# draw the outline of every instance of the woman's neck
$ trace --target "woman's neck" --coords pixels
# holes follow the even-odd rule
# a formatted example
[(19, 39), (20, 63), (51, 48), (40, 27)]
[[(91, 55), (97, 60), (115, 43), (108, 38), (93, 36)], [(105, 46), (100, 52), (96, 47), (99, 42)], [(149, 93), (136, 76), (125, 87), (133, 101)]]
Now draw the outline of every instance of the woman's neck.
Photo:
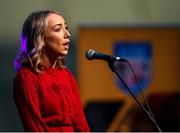
[(58, 57), (52, 56), (49, 54), (50, 55), (46, 54), (42, 54), (41, 59), (42, 63), (41, 61), (41, 66), (45, 67), (46, 68), (55, 68), (56, 66), (57, 61)]

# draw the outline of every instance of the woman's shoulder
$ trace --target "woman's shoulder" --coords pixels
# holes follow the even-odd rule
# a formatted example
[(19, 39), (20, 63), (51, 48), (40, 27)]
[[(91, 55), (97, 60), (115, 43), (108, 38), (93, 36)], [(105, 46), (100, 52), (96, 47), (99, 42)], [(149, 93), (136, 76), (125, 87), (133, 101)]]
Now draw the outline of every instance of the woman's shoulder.
[(69, 69), (65, 67), (66, 68), (63, 68), (66, 73), (66, 74), (69, 78), (70, 79), (74, 81), (75, 81), (75, 77), (73, 72)]
[(37, 78), (37, 74), (32, 70), (33, 69), (27, 68), (26, 67), (21, 69), (16, 73), (15, 79), (19, 78), (18, 79), (20, 78), (25, 79), (36, 79)]
[(71, 70), (66, 67), (64, 67), (62, 68), (64, 72), (71, 76), (73, 75)]
[(38, 89), (39, 84), (39, 80), (35, 73), (30, 69), (28, 68), (23, 68), (19, 70), (16, 75), (13, 81), (13, 90), (15, 94), (19, 95), (19, 93), (21, 93), (25, 94), (26, 91), (27, 93), (27, 94), (31, 91), (33, 91), (37, 89)]

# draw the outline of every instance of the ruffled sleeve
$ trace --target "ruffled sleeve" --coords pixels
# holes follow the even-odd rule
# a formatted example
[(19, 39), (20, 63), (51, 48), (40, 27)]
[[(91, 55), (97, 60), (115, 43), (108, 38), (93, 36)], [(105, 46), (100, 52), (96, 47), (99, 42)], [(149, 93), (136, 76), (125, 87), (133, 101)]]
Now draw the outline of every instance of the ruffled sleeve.
[(27, 69), (23, 69), (19, 72), (18, 72), (14, 80), (13, 89), (13, 94), (15, 103), (17, 107), (17, 109), (20, 115), (20, 117), (23, 123), (24, 129), (26, 131), (39, 131), (37, 132), (44, 131), (48, 131), (48, 128), (44, 122), (41, 116), (39, 104), (39, 96), (38, 83), (38, 79), (36, 75), (29, 70)]

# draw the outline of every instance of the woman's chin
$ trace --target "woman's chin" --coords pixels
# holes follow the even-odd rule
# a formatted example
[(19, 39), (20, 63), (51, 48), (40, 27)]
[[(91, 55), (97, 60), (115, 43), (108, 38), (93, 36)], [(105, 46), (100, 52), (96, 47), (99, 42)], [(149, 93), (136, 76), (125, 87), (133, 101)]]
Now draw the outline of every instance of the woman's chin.
[(68, 53), (68, 51), (63, 51), (65, 52), (61, 52), (60, 55), (61, 56), (63, 57), (67, 55)]

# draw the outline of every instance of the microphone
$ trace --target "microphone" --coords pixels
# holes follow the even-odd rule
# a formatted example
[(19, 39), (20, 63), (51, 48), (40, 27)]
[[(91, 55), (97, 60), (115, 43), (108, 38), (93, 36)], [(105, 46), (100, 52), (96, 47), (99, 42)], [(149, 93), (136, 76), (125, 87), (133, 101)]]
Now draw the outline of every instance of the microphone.
[(124, 61), (126, 60), (121, 57), (118, 57), (104, 54), (95, 52), (93, 49), (89, 49), (86, 53), (85, 55), (88, 60), (99, 59), (104, 60), (108, 62), (120, 61)]

